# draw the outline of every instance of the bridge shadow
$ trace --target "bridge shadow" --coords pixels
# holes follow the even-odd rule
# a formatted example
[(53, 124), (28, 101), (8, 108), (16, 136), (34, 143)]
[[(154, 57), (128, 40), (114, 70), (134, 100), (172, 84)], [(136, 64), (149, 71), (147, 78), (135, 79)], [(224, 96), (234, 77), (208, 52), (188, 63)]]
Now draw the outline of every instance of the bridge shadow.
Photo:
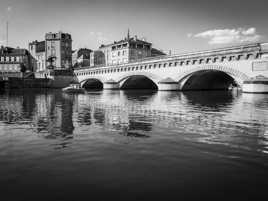
[(123, 92), (124, 96), (127, 100), (136, 101), (142, 101), (142, 102), (146, 100), (150, 99), (158, 93), (156, 90), (150, 90), (146, 89), (140, 90), (135, 89), (137, 90), (131, 89), (133, 90), (124, 90)]
[(157, 90), (158, 88), (156, 84), (150, 79), (145, 76), (139, 75), (135, 75), (126, 79), (124, 83), (123, 84), (120, 89), (123, 90), (149, 90), (147, 89), (153, 90)]
[(103, 83), (97, 79), (90, 79), (88, 80), (84, 83), (82, 87), (86, 89), (86, 90), (95, 91), (99, 91), (103, 89)]
[(233, 77), (224, 72), (215, 70), (204, 70), (193, 73), (190, 77), (189, 77), (185, 83), (182, 88), (183, 91), (190, 91), (209, 90), (228, 90), (229, 86), (235, 87), (233, 86), (238, 86), (236, 82)]
[(220, 108), (224, 108), (234, 101), (235, 97), (235, 95), (231, 92), (233, 91), (217, 91), (213, 90), (215, 91), (185, 91), (181, 93), (184, 95), (189, 104), (196, 106), (203, 107), (213, 108), (215, 109)]

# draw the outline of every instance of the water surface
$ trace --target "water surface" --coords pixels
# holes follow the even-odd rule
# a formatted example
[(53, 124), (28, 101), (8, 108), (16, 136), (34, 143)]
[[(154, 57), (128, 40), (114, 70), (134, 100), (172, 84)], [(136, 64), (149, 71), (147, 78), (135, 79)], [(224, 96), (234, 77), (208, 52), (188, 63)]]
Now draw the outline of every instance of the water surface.
[(99, 91), (76, 95), (68, 95), (56, 90), (50, 91), (24, 90), (0, 93), (0, 174), (1, 200), (109, 200), (217, 200), (221, 199), (230, 200), (258, 200), (262, 195), (266, 195), (266, 189), (268, 185), (268, 95), (256, 95), (222, 91), (196, 92), (114, 91)]

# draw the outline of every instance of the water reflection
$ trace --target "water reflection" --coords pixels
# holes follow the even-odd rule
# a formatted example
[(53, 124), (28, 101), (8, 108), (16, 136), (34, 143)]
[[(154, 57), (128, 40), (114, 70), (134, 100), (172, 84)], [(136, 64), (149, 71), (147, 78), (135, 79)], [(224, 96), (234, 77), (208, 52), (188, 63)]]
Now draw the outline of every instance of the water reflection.
[[(172, 92), (138, 91), (133, 90), (127, 91), (103, 91), (89, 92), (83, 95), (74, 95), (64, 94), (58, 90), (40, 91), (27, 90), (23, 91), (12, 91), (6, 94), (0, 95), (1, 106), (0, 109), (0, 121), (6, 124), (12, 124), (29, 125), (29, 128), (34, 130), (37, 135), (47, 139), (62, 139), (56, 144), (65, 147), (71, 142), (74, 137), (74, 132), (81, 132), (81, 129), (95, 131), (99, 129), (109, 132), (116, 132), (123, 136), (138, 138), (148, 138), (159, 135), (157, 129), (163, 129), (167, 132), (184, 139), (193, 140), (204, 143), (212, 144), (220, 144), (235, 147), (241, 147), (266, 151), (267, 146), (265, 134), (267, 131), (268, 118), (267, 111), (268, 100), (267, 95), (240, 94), (227, 91), (191, 92)], [(255, 136), (254, 138), (244, 137), (248, 135)]]
[[(49, 182), (52, 190), (45, 193), (53, 196), (44, 197), (44, 200), (53, 200), (55, 193), (60, 192), (58, 196), (62, 200), (82, 200), (84, 194), (88, 197), (94, 195), (103, 200), (108, 200), (99, 196), (114, 193), (114, 199), (118, 197), (119, 191), (125, 193), (126, 199), (135, 194), (143, 195), (148, 192), (150, 196), (159, 193), (166, 200), (179, 192), (185, 192), (185, 184), (192, 191), (192, 186), (199, 186), (194, 190), (207, 195), (211, 195), (211, 189), (202, 189), (204, 180), (211, 186), (215, 186), (215, 192), (220, 192), (227, 187), (237, 192), (237, 187), (242, 185), (240, 190), (247, 199), (247, 193), (253, 188), (254, 192), (258, 192), (260, 186), (267, 186), (268, 148), (268, 95), (254, 95), (225, 92), (192, 92), (183, 93), (179, 92), (121, 91), (107, 91), (89, 92), (77, 95), (63, 94), (60, 90), (37, 91), (22, 91), (0, 94), (0, 169), (2, 173), (0, 179), (4, 193), (15, 196), (14, 200), (30, 200), (34, 192), (34, 197), (40, 196)], [(82, 188), (80, 184), (97, 188)]]
[[(72, 117), (73, 115), (73, 100), (64, 98), (64, 97), (60, 91), (44, 91), (40, 92), (35, 90), (21, 90), (19, 91), (12, 91), (7, 94), (1, 96), (0, 120), (4, 123), (13, 124), (24, 124), (29, 126), (28, 129), (34, 129), (37, 135), (41, 136), (47, 139), (54, 139), (61, 138), (65, 140), (72, 138), (72, 136), (74, 129)], [(64, 141), (60, 146), (64, 147), (69, 143)]]
[(195, 91), (191, 92), (187, 91), (189, 92), (183, 92), (183, 94), (187, 100), (188, 104), (190, 104), (194, 106), (199, 107), (211, 109), (215, 109), (215, 110), (219, 111), (224, 108), (229, 106), (233, 101), (235, 97), (234, 98), (234, 94), (230, 91), (212, 91), (214, 92), (208, 91)]

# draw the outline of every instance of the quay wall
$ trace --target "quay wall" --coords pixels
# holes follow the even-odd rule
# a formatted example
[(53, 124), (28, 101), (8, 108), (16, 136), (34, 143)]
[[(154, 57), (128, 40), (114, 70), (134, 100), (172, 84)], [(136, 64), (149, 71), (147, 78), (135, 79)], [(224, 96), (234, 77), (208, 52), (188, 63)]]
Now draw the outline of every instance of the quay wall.
[(38, 78), (32, 79), (12, 78), (8, 78), (10, 79), (5, 83), (5, 88), (14, 89), (31, 88), (49, 88), (49, 80), (47, 79), (42, 79)]

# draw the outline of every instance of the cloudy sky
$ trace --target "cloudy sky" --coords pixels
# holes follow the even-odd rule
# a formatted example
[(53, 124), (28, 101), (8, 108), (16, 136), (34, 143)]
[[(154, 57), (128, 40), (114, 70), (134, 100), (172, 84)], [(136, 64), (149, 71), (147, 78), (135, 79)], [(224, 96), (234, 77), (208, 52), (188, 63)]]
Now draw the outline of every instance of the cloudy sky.
[(38, 40), (42, 40), (46, 32), (56, 32), (60, 30), (64, 32), (68, 32), (72, 34), (74, 48), (85, 47), (93, 49), (97, 49), (102, 43), (107, 43), (119, 40), (126, 36), (128, 27), (132, 35), (136, 35), (154, 44), (154, 46), (165, 51), (172, 50), (173, 53), (178, 53), (205, 49), (209, 49), (237, 44), (264, 41), (268, 41), (268, 11), (267, 13), (268, 4), (267, 0), (167, 0), (71, 0), (0, 0), (0, 44), (5, 44), (6, 32), (6, 21), (9, 20), (9, 45), (14, 47), (18, 46), (27, 48), (29, 41)]

